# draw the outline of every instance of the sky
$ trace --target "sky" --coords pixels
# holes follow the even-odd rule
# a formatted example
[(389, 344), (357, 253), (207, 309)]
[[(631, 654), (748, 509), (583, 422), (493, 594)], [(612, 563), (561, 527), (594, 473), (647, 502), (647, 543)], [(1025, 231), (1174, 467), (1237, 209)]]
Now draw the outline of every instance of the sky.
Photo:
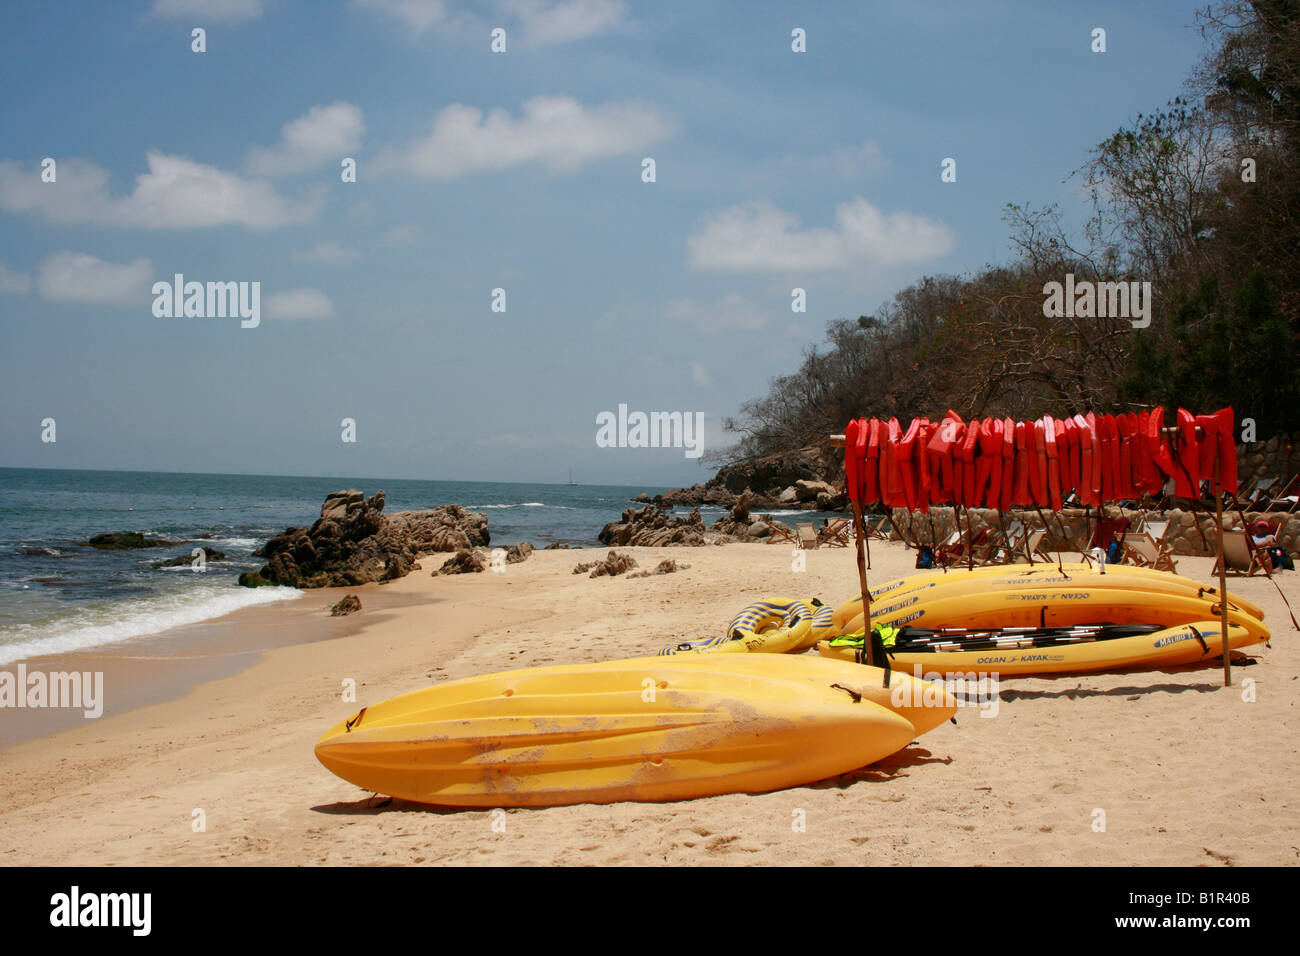
[[(605, 447), (597, 441), (601, 413), (674, 412), (702, 419), (705, 456), (731, 443), (720, 422), (797, 365), (832, 320), (868, 314), (922, 275), (966, 273), (1011, 257), (1004, 205), (1058, 203), (1073, 222), (1086, 212), (1075, 171), (1102, 138), (1176, 95), (1203, 49), (1190, 2), (653, 2), (587, 0), (118, 0), (9, 5), (0, 39), (0, 466), (541, 482), (673, 486), (708, 480), (714, 469), (683, 447)], [(257, 325), (236, 315), (166, 315), (155, 287), (181, 273), (185, 282), (258, 283)], [(955, 159), (956, 182), (942, 181), (943, 160)], [(805, 311), (793, 311), (792, 289), (804, 289)], [(1105, 30), (1105, 52), (1093, 52), (1095, 28)]]

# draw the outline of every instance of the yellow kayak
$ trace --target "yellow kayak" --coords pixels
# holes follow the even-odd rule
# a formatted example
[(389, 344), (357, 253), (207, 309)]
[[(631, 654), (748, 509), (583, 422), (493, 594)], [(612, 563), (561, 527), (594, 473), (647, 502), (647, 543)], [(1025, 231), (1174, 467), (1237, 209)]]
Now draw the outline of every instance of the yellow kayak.
[[(1038, 675), (1165, 667), (1198, 663), (1220, 657), (1222, 653), (1221, 623), (1216, 620), (1206, 620), (1167, 628), (1146, 635), (1041, 646), (1013, 646), (1018, 642), (1008, 639), (1005, 646), (968, 650), (902, 651), (890, 654), (891, 667), (913, 674), (959, 674)], [(1264, 641), (1268, 638), (1238, 624), (1229, 624), (1229, 647), (1235, 649)], [(818, 645), (818, 652), (828, 659), (851, 661), (856, 657), (857, 647), (823, 642)]]
[[(936, 628), (957, 627), (979, 628), (1036, 627), (1058, 627), (1105, 623), (1169, 627), (1217, 617), (1216, 605), (1211, 597), (1197, 597), (1191, 592), (1164, 592), (1095, 585), (1090, 579), (1081, 578), (1071, 585), (1054, 585), (1001, 590), (983, 590), (961, 595), (933, 594), (922, 591), (901, 594), (879, 608), (873, 604), (872, 625), (879, 626)], [(1268, 640), (1269, 632), (1257, 617), (1230, 605), (1227, 619), (1242, 627), (1258, 641)], [(857, 615), (840, 633), (857, 633), (863, 631), (863, 616)]]
[[(930, 572), (893, 580), (871, 588), (873, 621), (902, 599), (914, 604), (926, 601), (982, 594), (992, 591), (1021, 590), (1055, 586), (1066, 588), (1083, 587), (1094, 591), (1112, 588), (1203, 598), (1212, 602), (1217, 599), (1218, 589), (1205, 586), (1194, 580), (1172, 573), (1127, 565), (1108, 565), (1103, 575), (1094, 567), (1079, 563), (1068, 563), (1058, 568), (1057, 564), (984, 566), (972, 570), (956, 569), (946, 572)], [(836, 633), (843, 634), (861, 630), (861, 596), (856, 596), (836, 607), (832, 619)], [(1230, 592), (1229, 603), (1259, 620), (1265, 616), (1258, 605)]]
[[(734, 792), (759, 793), (812, 782), (869, 764), (905, 747), (923, 724), (927, 730), (956, 712), (952, 695), (929, 696), (929, 706), (890, 709), (890, 695), (903, 687), (904, 675), (893, 675), (893, 691), (880, 688), (882, 672), (843, 662), (783, 655), (739, 654), (645, 658), (584, 665), (531, 668), (447, 682), (369, 706), (327, 731), (316, 744), (315, 755), (331, 772), (365, 789), (423, 803), (493, 807), (674, 800)], [(914, 704), (922, 695), (897, 695)]]

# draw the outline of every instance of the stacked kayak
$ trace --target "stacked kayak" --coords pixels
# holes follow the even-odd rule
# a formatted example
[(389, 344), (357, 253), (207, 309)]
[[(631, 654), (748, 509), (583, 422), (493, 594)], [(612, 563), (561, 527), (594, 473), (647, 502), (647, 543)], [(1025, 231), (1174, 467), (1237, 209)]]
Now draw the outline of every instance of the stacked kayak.
[[(918, 576), (896, 580), (873, 590), (872, 627), (897, 629), (890, 653), (891, 666), (943, 671), (974, 670), (1005, 674), (1068, 673), (1195, 663), (1222, 655), (1221, 615), (1227, 614), (1229, 649), (1265, 642), (1270, 638), (1259, 606), (1229, 593), (1225, 608), (1217, 590), (1175, 574), (1125, 566), (1110, 566), (1103, 574), (1082, 564), (1034, 568), (992, 567), (941, 576)], [(838, 636), (817, 644), (821, 656), (846, 660), (862, 659), (864, 621), (860, 596), (841, 605), (831, 614)]]
[(331, 772), (365, 789), (422, 803), (500, 807), (673, 800), (735, 792), (758, 793), (812, 782), (867, 765), (893, 753), (955, 714), (956, 700), (940, 686), (895, 673), (886, 689), (882, 671), (832, 659), (751, 654), (656, 657), (584, 665), (531, 668), (448, 682), (369, 706), (327, 731), (316, 744), (315, 755)]

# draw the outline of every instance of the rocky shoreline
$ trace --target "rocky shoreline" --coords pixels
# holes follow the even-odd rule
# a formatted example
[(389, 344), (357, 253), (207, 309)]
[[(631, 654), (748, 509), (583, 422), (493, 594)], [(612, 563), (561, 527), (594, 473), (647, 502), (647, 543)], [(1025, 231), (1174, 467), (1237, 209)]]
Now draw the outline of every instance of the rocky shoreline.
[(732, 508), (746, 495), (751, 509), (790, 509), (840, 511), (848, 508), (849, 503), (840, 481), (842, 466), (838, 455), (812, 445), (796, 451), (754, 458), (722, 467), (711, 480), (687, 488), (674, 490), (653, 498), (643, 494), (634, 501), (661, 504), (667, 507), (710, 505)]
[(321, 508), (320, 518), (309, 528), (290, 528), (269, 540), (257, 553), (268, 561), (259, 571), (240, 574), (239, 583), (244, 586), (281, 585), (300, 588), (350, 586), (398, 579), (416, 568), (418, 558), (434, 552), (471, 552), (476, 548), (486, 548), (490, 541), (486, 516), (453, 504), (426, 510), (382, 514), (386, 496), (382, 490), (368, 500), (361, 491), (350, 489), (328, 494)]

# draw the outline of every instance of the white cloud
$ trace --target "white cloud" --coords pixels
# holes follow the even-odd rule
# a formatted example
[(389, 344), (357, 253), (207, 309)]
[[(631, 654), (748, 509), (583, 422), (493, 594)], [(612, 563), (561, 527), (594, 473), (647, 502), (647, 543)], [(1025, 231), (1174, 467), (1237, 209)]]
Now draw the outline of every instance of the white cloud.
[(851, 270), (924, 261), (942, 256), (952, 248), (954, 240), (948, 226), (908, 212), (884, 214), (859, 196), (852, 201), (837, 205), (834, 228), (799, 229), (798, 217), (766, 202), (747, 202), (714, 213), (686, 240), (688, 265), (695, 270), (720, 272), (769, 271), (773, 272)]
[(690, 365), (693, 384), (705, 387), (712, 387), (714, 382), (709, 372), (704, 366), (697, 362), (692, 361)]
[(621, 22), (627, 10), (624, 0), (496, 0), (494, 14), (475, 11), (486, 4), (462, 4), (463, 8), (454, 13), (446, 0), (351, 0), (352, 9), (365, 13), (373, 13), (418, 36), (431, 28), (443, 32), (475, 32), (484, 36), (490, 27), (505, 26), (510, 46), (534, 47), (578, 41), (606, 32)]
[(126, 264), (109, 263), (85, 253), (61, 252), (47, 258), (42, 265), (37, 281), (38, 292), (46, 301), (85, 304), (137, 305), (147, 310), (151, 301), (152, 267), (149, 260), (141, 258)]
[(197, 17), (212, 21), (236, 22), (248, 19), (259, 19), (262, 15), (262, 0), (154, 0), (151, 13), (157, 17), (167, 19), (182, 19), (191, 20)]
[(356, 250), (345, 247), (334, 241), (318, 241), (308, 250), (293, 250), (290, 255), (296, 261), (323, 263), (334, 265), (346, 265), (355, 261), (360, 255)]
[(26, 274), (13, 271), (4, 262), (0, 262), (0, 294), (24, 294), (29, 291), (31, 283), (30, 279)]
[(377, 170), (392, 170), (435, 181), (446, 181), (477, 173), (502, 170), (528, 164), (541, 164), (553, 172), (569, 172), (588, 162), (636, 152), (672, 134), (674, 124), (652, 107), (629, 101), (586, 107), (567, 96), (537, 96), (523, 103), (519, 119), (500, 109), (485, 115), (479, 109), (463, 104), (451, 104), (437, 113), (431, 134), (399, 150), (386, 152), (373, 162)]
[(539, 0), (503, 0), (500, 7), (518, 19), (522, 45), (532, 47), (577, 41), (605, 32), (620, 22), (627, 10), (622, 0), (562, 0), (550, 3)]
[(259, 230), (310, 221), (319, 209), (323, 193), (295, 201), (282, 198), (266, 181), (250, 180), (183, 157), (152, 151), (147, 154), (148, 172), (136, 176), (134, 192), (121, 197), (110, 196), (108, 171), (88, 161), (72, 158), (59, 163), (57, 183), (43, 183), (38, 174), (14, 161), (0, 161), (0, 209), (10, 212), (29, 212), (55, 224), (90, 223), (122, 227), (167, 229), (238, 225)]
[(417, 224), (408, 223), (395, 226), (385, 231), (381, 239), (386, 245), (395, 246), (409, 246), (419, 243), (423, 238), (423, 231)]
[(334, 315), (332, 304), (328, 297), (318, 289), (310, 288), (301, 288), (272, 294), (267, 297), (266, 306), (266, 313), (269, 318), (285, 320), (304, 320), (330, 317)]
[(357, 9), (373, 11), (396, 22), (400, 25), (419, 34), (429, 27), (443, 24), (447, 18), (446, 3), (442, 0), (352, 0), (352, 6)]
[(674, 299), (667, 302), (666, 314), (669, 318), (690, 323), (702, 332), (713, 333), (728, 331), (756, 331), (767, 326), (767, 318), (740, 295), (733, 292), (723, 296), (711, 305), (700, 304), (690, 299)]
[(365, 127), (361, 108), (343, 101), (337, 101), (326, 106), (314, 106), (303, 116), (282, 126), (280, 142), (271, 147), (251, 147), (246, 165), (247, 171), (254, 176), (273, 177), (309, 171), (331, 161), (337, 163), (360, 147)]

